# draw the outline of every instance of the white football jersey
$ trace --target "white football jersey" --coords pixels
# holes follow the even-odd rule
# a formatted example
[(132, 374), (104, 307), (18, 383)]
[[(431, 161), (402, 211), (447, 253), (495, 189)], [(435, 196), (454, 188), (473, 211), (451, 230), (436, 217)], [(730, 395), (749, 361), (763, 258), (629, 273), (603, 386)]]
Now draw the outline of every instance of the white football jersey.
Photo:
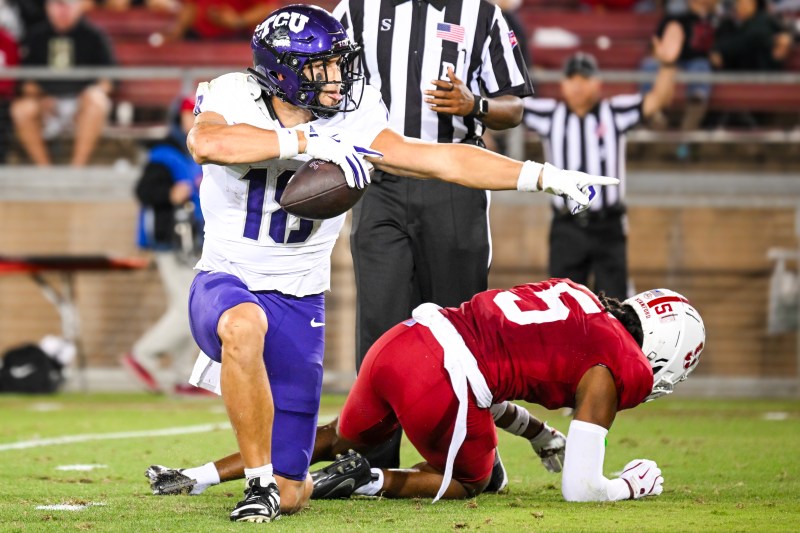
[[(205, 239), (201, 258), (196, 266), (198, 270), (229, 273), (238, 277), (253, 291), (274, 290), (297, 296), (321, 293), (330, 288), (330, 255), (345, 219), (345, 215), (322, 221), (314, 221), (298, 218), (281, 209), (278, 200), (294, 170), (309, 156), (302, 154), (291, 160), (267, 160), (259, 163), (223, 166), (212, 164), (203, 165), (203, 178), (200, 189), (201, 208), (205, 221)], [(282, 127), (278, 120), (272, 119), (262, 96), (261, 86), (247, 73), (231, 73), (198, 85), (195, 112), (211, 111), (221, 114), (229, 125), (245, 123), (264, 129), (276, 129)], [(366, 85), (359, 109), (348, 113), (339, 113), (329, 119), (318, 119), (295, 127), (308, 133), (310, 125), (320, 135), (334, 136), (358, 146), (369, 147), (380, 132), (388, 127), (386, 109), (377, 90)]]

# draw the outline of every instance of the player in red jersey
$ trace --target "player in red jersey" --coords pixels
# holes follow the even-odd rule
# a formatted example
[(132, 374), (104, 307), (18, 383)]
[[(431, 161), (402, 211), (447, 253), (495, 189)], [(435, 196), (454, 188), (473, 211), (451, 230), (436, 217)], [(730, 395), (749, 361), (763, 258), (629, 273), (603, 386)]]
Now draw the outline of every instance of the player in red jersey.
[[(576, 413), (569, 429), (563, 461), (562, 493), (569, 502), (619, 500), (661, 494), (663, 477), (654, 461), (638, 459), (627, 464), (619, 478), (609, 480), (603, 476), (604, 440), (617, 412), (672, 392), (674, 385), (686, 378), (696, 365), (705, 340), (705, 330), (699, 314), (682, 295), (665, 289), (646, 291), (621, 303), (612, 299), (599, 299), (584, 286), (563, 278), (509, 288), (482, 292), (458, 308), (442, 308), (426, 303), (415, 310), (412, 318), (387, 331), (370, 350), (338, 420), (318, 428), (313, 461), (328, 459), (351, 448), (361, 451), (384, 441), (400, 425), (426, 462), (408, 470), (371, 470), (358, 453), (348, 453), (315, 475), (314, 498), (341, 497), (352, 493), (396, 497), (464, 498), (481, 493), (490, 481), (497, 443), (495, 423), (518, 435), (536, 435), (555, 444), (559, 436), (509, 400), (525, 400), (548, 408), (573, 407)], [(234, 455), (216, 465), (226, 480), (237, 471)]]
[[(315, 454), (327, 445), (332, 452), (378, 444), (390, 436), (399, 423), (426, 462), (412, 470), (374, 471), (375, 477), (355, 492), (398, 497), (432, 496), (461, 499), (481, 492), (489, 481), (496, 442), (492, 409), (488, 406), (511, 400), (524, 400), (549, 408), (572, 407), (576, 411), (568, 433), (562, 478), (562, 494), (569, 501), (619, 500), (661, 494), (663, 479), (655, 461), (632, 460), (616, 480), (603, 477), (604, 440), (617, 412), (668, 393), (695, 368), (704, 345), (705, 329), (698, 313), (683, 296), (666, 289), (647, 291), (623, 302), (599, 299), (585, 287), (563, 278), (553, 280), (480, 293), (460, 307), (441, 309), (428, 303), (418, 307), (410, 319), (384, 334), (368, 353), (335, 427), (318, 432)], [(315, 482), (315, 492), (336, 489), (348, 475), (333, 468)]]

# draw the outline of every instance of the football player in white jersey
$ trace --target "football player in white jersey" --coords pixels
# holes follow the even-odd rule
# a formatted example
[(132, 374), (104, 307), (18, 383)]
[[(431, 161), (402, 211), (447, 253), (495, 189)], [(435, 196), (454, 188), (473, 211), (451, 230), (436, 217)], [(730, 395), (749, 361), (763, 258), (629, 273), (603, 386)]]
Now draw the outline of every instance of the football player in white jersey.
[[(237, 439), (247, 478), (245, 497), (232, 511), (230, 520), (264, 522), (303, 508), (313, 490), (308, 468), (314, 441), (321, 388), (324, 332), (324, 291), (329, 288), (330, 253), (344, 221), (344, 215), (324, 221), (301, 220), (280, 209), (278, 201), (292, 173), (305, 160), (318, 157), (340, 165), (351, 187), (364, 188), (369, 182), (369, 165), (396, 174), (421, 178), (436, 178), (479, 189), (538, 191), (567, 195), (585, 209), (593, 196), (592, 185), (616, 184), (619, 180), (569, 171), (529, 161), (522, 163), (470, 145), (437, 144), (408, 139), (387, 128), (387, 114), (378, 90), (363, 84), (358, 58), (359, 47), (351, 42), (341, 24), (322, 8), (294, 4), (273, 12), (255, 31), (252, 41), (254, 65), (247, 73), (230, 73), (197, 87), (196, 121), (188, 137), (188, 146), (196, 161), (205, 166), (200, 194), (205, 223), (205, 242), (189, 301), (192, 333), (206, 356), (221, 365), (219, 385)], [(198, 362), (196, 381), (213, 368)]]

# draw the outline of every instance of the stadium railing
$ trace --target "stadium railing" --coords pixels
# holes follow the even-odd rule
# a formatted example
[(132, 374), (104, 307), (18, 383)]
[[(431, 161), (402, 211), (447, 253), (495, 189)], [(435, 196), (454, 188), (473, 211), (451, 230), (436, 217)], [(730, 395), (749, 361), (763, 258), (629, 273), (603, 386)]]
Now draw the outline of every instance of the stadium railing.
[[(713, 131), (675, 132), (637, 131), (629, 138), (633, 142), (725, 142), (793, 143), (797, 141), (796, 129), (800, 126), (800, 97), (797, 92), (800, 85), (800, 72), (764, 73), (681, 73), (677, 75), (678, 86), (691, 82), (707, 82), (714, 86), (710, 105), (711, 109), (734, 111), (759, 111), (783, 114), (796, 117), (793, 126), (794, 130), (774, 129), (759, 131)], [(66, 71), (30, 67), (0, 68), (0, 79), (34, 79), (39, 80), (108, 78), (119, 82), (113, 97), (118, 110), (130, 105), (134, 110), (151, 109), (164, 111), (179, 94), (193, 94), (198, 81), (211, 79), (224, 73), (244, 69), (240, 66), (203, 64), (200, 60), (202, 66), (188, 67), (162, 66), (135, 66), (104, 68), (76, 68)], [(638, 71), (620, 70), (608, 70), (601, 73), (606, 95), (637, 91), (640, 83), (653, 80), (653, 75)], [(113, 137), (151, 138), (161, 132), (158, 122), (137, 122), (135, 111), (133, 118), (121, 113), (112, 121), (107, 134)], [(561, 78), (561, 71), (539, 68), (530, 70), (540, 97), (558, 97), (558, 83)], [(677, 86), (674, 107), (682, 105), (681, 90)], [(235, 49), (241, 48), (241, 43), (235, 43)]]

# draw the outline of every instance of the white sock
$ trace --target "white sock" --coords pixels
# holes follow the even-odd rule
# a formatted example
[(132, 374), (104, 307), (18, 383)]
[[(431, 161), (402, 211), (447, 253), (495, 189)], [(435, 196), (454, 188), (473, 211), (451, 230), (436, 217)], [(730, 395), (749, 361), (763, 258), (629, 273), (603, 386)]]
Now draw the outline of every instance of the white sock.
[(244, 470), (246, 482), (254, 478), (261, 478), (260, 485), (265, 486), (274, 481), (272, 463), (255, 468), (245, 468)]
[(371, 472), (373, 475), (377, 475), (377, 479), (361, 487), (355, 489), (354, 493), (360, 495), (373, 496), (378, 494), (383, 487), (384, 479), (384, 475), (381, 469), (375, 468), (371, 468)]
[(206, 463), (208, 464), (197, 467), (186, 469), (182, 471), (183, 474), (197, 481), (197, 483), (192, 489), (190, 494), (195, 495), (200, 494), (210, 487), (220, 483), (220, 478), (217, 470), (213, 462)]

